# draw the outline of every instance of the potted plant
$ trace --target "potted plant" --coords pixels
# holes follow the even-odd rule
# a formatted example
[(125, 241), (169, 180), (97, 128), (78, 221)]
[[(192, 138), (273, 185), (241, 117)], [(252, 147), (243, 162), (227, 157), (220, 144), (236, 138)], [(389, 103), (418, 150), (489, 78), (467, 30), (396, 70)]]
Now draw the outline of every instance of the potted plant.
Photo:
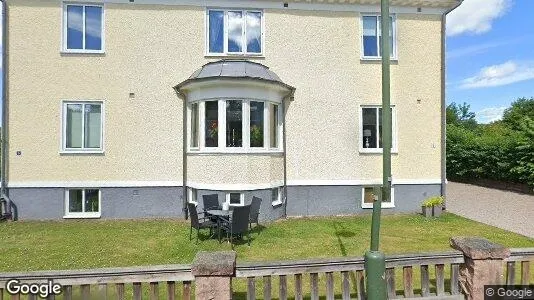
[(434, 196), (436, 197), (431, 197), (424, 201), (422, 205), (422, 207), (423, 215), (428, 218), (432, 216), (436, 217), (440, 217), (443, 208), (444, 198), (441, 196)]
[(443, 209), (444, 197), (442, 196), (436, 196), (438, 197), (433, 197), (434, 199), (433, 201), (434, 203), (432, 207), (432, 212), (434, 217), (439, 217), (441, 214)]
[(431, 198), (426, 200), (422, 203), (422, 214), (427, 218), (433, 217), (432, 216), (432, 203)]
[(250, 135), (251, 147), (262, 147), (263, 145), (263, 134), (262, 130), (259, 126), (253, 125), (250, 130)]

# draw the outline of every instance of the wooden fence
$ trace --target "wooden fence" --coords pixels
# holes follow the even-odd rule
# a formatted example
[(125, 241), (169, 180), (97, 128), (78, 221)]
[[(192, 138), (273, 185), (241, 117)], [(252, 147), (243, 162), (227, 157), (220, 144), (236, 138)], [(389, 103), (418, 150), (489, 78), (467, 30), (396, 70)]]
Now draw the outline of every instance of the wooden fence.
[[(240, 292), (240, 288), (236, 286), (236, 281), (242, 280), (246, 282), (241, 291), (249, 299), (262, 298), (266, 300), (276, 298), (283, 300), (290, 298), (299, 300), (309, 296), (313, 300), (320, 298), (365, 299), (365, 283), (364, 260), (361, 256), (352, 258), (320, 259), (268, 262), (246, 263), (238, 264), (235, 271), (234, 292)], [(191, 272), (191, 265), (162, 265), (164, 266), (57, 271), (44, 271), (20, 273), (0, 273), (0, 300), (7, 296), (2, 289), (8, 280), (15, 278), (25, 283), (41, 283), (50, 280), (63, 285), (63, 292), (57, 299), (99, 299), (104, 300), (108, 298), (121, 299), (192, 299), (194, 278)], [(387, 256), (386, 261), (386, 275), (388, 298), (423, 299), (464, 299), (459, 284), (459, 274), (460, 266), (464, 261), (464, 256), (458, 251), (451, 252)], [(534, 259), (534, 248), (527, 249), (511, 249), (511, 256), (505, 260), (506, 276), (506, 284), (534, 284), (529, 268)], [(10, 295), (9, 299), (38, 299), (34, 296)]]

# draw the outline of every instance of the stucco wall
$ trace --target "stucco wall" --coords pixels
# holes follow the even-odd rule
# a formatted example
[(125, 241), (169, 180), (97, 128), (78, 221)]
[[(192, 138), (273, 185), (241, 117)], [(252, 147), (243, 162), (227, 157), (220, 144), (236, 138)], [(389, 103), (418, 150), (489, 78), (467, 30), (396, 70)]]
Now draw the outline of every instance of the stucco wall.
[[(62, 10), (61, 2), (56, 0), (10, 0), (9, 5), (9, 182), (36, 181), (133, 180), (182, 181), (182, 102), (171, 89), (210, 59), (204, 57), (204, 9), (200, 7), (107, 4), (105, 12), (105, 29), (106, 53), (102, 55), (60, 54)], [(253, 59), (268, 66), (286, 82), (297, 89), (295, 99), (287, 109), (287, 132), (288, 180), (380, 179), (381, 155), (359, 154), (359, 105), (380, 103), (380, 62), (360, 61), (361, 29), (359, 14), (352, 12), (306, 11), (265, 9), (265, 57)], [(399, 179), (440, 178), (440, 16), (398, 14), (397, 19), (398, 45), (398, 62), (392, 64), (392, 101), (397, 107), (399, 153), (393, 157), (393, 175)], [(60, 155), (61, 127), (60, 103), (62, 99), (73, 100), (99, 99), (105, 101), (105, 153), (101, 155)], [(131, 92), (135, 93), (135, 99), (128, 98)], [(22, 155), (16, 156), (16, 151), (22, 151)]]

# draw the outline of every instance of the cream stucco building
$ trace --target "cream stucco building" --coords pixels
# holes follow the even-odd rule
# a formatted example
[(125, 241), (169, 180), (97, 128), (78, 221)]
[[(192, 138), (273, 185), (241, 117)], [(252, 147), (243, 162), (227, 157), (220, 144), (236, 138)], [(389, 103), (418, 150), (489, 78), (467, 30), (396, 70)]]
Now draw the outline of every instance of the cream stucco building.
[[(356, 214), (371, 207), (369, 195), (373, 186), (381, 183), (381, 92), (379, 0), (298, 1), (228, 0), (108, 0), (104, 1), (6, 0), (6, 92), (4, 127), (7, 135), (5, 187), (17, 219), (183, 217), (185, 201), (198, 202), (204, 194), (219, 193), (219, 201), (244, 206), (254, 195), (263, 199), (260, 218), (267, 220), (291, 216)], [(444, 109), (444, 15), (460, 3), (456, 0), (391, 0), (391, 44), (393, 48), (391, 78), (393, 125), (393, 200), (382, 205), (390, 212), (416, 211), (425, 198), (443, 193)]]

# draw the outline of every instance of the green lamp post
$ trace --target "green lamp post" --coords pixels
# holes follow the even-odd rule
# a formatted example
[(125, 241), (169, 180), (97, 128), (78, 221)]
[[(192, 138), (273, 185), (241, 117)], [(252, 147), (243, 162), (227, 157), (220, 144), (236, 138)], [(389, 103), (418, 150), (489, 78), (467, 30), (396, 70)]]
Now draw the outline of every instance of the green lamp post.
[(379, 251), (379, 238), (380, 228), (381, 206), (383, 200), (390, 201), (391, 193), (391, 158), (392, 136), (392, 127), (390, 103), (390, 55), (391, 51), (389, 42), (390, 36), (390, 31), (389, 0), (381, 0), (381, 35), (382, 39), (380, 43), (382, 60), (382, 127), (383, 163), (383, 180), (381, 188), (375, 188), (374, 195), (371, 235), (371, 243), (370, 250), (365, 253), (365, 261), (367, 288), (367, 299), (374, 300), (382, 300), (387, 298), (386, 290), (385, 271), (385, 257), (383, 253)]

